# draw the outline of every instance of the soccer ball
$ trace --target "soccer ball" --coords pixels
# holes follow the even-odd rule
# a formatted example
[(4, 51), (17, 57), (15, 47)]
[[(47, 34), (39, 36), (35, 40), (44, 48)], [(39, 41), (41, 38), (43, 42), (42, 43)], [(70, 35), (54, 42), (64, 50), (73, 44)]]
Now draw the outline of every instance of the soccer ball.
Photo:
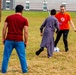
[(58, 47), (54, 47), (54, 52), (59, 52), (60, 49)]

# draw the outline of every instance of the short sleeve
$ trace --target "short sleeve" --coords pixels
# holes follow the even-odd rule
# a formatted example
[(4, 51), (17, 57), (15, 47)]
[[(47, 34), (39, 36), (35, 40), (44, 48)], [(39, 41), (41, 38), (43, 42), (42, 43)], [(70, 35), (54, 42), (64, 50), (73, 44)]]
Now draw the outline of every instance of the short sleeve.
[(68, 19), (70, 22), (71, 18), (70, 14), (68, 14), (68, 15)]
[(55, 16), (57, 19), (59, 15), (58, 16), (58, 12)]
[(28, 21), (25, 17), (24, 26), (28, 26)]
[(8, 22), (8, 16), (5, 20), (5, 22)]

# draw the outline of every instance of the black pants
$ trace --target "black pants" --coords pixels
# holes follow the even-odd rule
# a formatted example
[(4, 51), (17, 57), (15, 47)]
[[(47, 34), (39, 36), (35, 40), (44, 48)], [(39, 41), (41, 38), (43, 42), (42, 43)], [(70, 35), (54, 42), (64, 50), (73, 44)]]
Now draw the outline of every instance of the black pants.
[(69, 31), (70, 30), (60, 30), (57, 35), (55, 42), (54, 41), (55, 45), (54, 46), (56, 47), (58, 42), (59, 42), (61, 36), (63, 33), (63, 39), (65, 50), (68, 50), (68, 43), (67, 39)]

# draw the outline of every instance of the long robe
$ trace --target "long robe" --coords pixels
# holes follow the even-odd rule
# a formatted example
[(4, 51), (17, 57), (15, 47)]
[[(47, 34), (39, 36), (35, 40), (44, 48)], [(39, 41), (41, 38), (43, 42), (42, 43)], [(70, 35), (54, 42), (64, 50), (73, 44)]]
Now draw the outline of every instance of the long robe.
[(59, 29), (59, 24), (57, 19), (53, 16), (48, 16), (50, 17), (46, 18), (42, 25), (41, 24), (40, 30), (45, 31), (43, 33), (42, 42), (41, 40), (41, 45), (39, 46), (44, 47), (48, 48), (47, 49), (48, 58), (49, 56), (50, 58), (53, 54), (54, 46), (54, 35), (55, 27), (58, 31)]

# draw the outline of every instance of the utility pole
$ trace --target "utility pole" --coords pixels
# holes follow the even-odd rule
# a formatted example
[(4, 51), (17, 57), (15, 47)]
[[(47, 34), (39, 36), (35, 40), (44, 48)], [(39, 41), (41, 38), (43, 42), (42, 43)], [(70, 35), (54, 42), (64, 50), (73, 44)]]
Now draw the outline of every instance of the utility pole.
[(1, 2), (3, 1), (0, 0), (0, 23), (1, 21)]

